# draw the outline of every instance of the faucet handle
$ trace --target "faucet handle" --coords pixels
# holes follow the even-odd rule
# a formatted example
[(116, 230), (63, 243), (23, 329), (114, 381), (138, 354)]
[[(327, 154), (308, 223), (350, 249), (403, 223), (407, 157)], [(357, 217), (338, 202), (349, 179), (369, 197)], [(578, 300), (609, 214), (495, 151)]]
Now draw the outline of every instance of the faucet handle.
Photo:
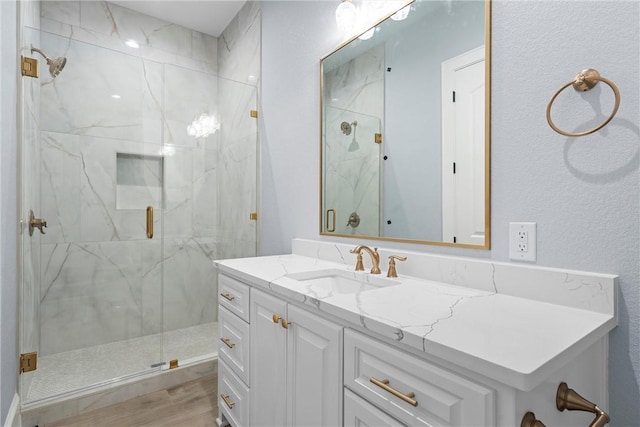
[(387, 277), (392, 278), (396, 278), (397, 274), (395, 260), (402, 261), (406, 261), (408, 257), (403, 257), (394, 255), (390, 255), (392, 256), (389, 256), (389, 265), (388, 270)]

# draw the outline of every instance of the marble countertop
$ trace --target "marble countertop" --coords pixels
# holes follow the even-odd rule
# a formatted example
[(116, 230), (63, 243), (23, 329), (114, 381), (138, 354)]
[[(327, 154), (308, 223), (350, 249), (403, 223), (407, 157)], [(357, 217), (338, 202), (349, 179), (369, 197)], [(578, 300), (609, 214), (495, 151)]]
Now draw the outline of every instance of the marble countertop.
[(341, 319), (348, 325), (358, 325), (374, 333), (403, 343), (419, 351), (445, 360), (521, 390), (531, 390), (580, 353), (607, 334), (616, 324), (616, 317), (610, 313), (599, 312), (489, 291), (399, 275), (396, 285), (352, 293), (337, 293), (315, 288), (306, 281), (298, 281), (286, 276), (293, 273), (315, 271), (331, 268), (345, 270), (366, 280), (372, 275), (355, 271), (353, 266), (305, 256), (291, 254), (287, 255), (224, 260), (216, 262), (220, 271), (238, 278), (257, 288), (265, 288), (300, 303), (310, 305), (332, 317)]

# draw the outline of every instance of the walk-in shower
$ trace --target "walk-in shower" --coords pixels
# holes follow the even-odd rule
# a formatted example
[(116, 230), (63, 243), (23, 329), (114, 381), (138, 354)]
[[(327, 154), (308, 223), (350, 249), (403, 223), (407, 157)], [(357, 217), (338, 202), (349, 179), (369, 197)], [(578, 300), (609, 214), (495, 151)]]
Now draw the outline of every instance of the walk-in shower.
[[(209, 53), (206, 42), (216, 42), (211, 38), (189, 34), (190, 56), (186, 58), (159, 50), (159, 42), (142, 52), (131, 49), (108, 34), (92, 37), (90, 43), (64, 35), (24, 27), (21, 55), (37, 52), (47, 59), (52, 77), (22, 78), (21, 212), (30, 212), (47, 223), (46, 234), (22, 232), (20, 353), (37, 353), (37, 370), (20, 374), (21, 402), (28, 409), (169, 369), (174, 360), (180, 367), (216, 357), (217, 307), (215, 260), (256, 254), (256, 222), (249, 217), (256, 209), (257, 122), (249, 112), (256, 109), (256, 87), (217, 76), (214, 58), (199, 56), (196, 48)], [(187, 128), (202, 114), (216, 118), (220, 126), (210, 135), (190, 135)], [(101, 11), (99, 2), (83, 2), (83, 13)], [(64, 53), (66, 58), (49, 59), (43, 52)], [(183, 47), (172, 38), (170, 46)]]

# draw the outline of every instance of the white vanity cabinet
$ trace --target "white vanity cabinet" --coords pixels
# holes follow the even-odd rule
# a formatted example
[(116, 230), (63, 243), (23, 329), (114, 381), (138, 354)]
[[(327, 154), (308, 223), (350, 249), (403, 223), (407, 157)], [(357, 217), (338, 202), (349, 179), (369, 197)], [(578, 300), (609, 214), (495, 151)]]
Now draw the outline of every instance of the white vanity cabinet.
[[(489, 291), (439, 282), (432, 278), (401, 277), (393, 286), (358, 290), (338, 286), (342, 277), (369, 284), (369, 273), (358, 273), (332, 262), (296, 254), (220, 261), (220, 325), (219, 404), (222, 424), (228, 421), (232, 426), (443, 426), (452, 427), (487, 426), (512, 427), (534, 418), (549, 426), (580, 427), (590, 424), (597, 415), (587, 410), (560, 411), (555, 404), (564, 384), (606, 412), (608, 407), (608, 332), (616, 326), (616, 276), (542, 269), (465, 260), (422, 257), (437, 267), (433, 271), (487, 271), (486, 281), (492, 285)], [(343, 260), (351, 248), (314, 242), (312, 253), (337, 250)], [(526, 297), (546, 288), (548, 302)], [(521, 424), (534, 427), (534, 421)], [(337, 276), (336, 270), (349, 272)]]
[(250, 314), (251, 354), (250, 358), (251, 386), (250, 391), (251, 407), (250, 414), (251, 426), (300, 426), (304, 425), (337, 426), (342, 424), (342, 327), (309, 312), (254, 288), (251, 292)]

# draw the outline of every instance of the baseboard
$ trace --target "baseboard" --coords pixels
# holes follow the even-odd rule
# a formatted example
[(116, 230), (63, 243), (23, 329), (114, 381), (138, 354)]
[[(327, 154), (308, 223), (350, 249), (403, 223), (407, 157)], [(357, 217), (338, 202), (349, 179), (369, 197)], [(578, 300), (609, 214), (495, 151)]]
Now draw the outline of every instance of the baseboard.
[(4, 427), (21, 427), (20, 401), (19, 395), (16, 393), (13, 398), (5, 421)]

